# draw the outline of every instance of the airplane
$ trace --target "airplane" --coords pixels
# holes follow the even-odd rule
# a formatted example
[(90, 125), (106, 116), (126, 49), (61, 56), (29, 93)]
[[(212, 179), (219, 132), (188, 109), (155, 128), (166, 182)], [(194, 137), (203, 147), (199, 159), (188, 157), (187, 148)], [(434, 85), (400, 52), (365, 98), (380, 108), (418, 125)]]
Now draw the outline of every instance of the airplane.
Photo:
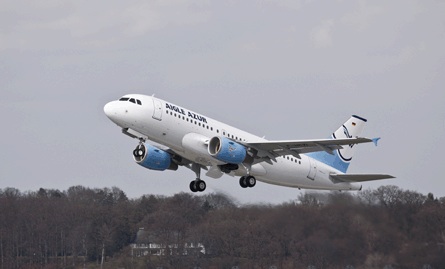
[(393, 178), (393, 176), (385, 174), (346, 174), (357, 144), (372, 142), (376, 145), (379, 138), (370, 139), (360, 136), (367, 120), (357, 115), (352, 116), (332, 134), (331, 139), (299, 140), (286, 140), (270, 141), (169, 102), (155, 97), (139, 94), (128, 94), (115, 101), (108, 102), (104, 107), (104, 112), (108, 118), (122, 129), (122, 133), (140, 141), (133, 151), (133, 157), (136, 163), (146, 168), (159, 171), (170, 170), (177, 170), (179, 166), (187, 167), (195, 173), (196, 178), (190, 182), (189, 187), (192, 192), (203, 192), (206, 188), (206, 183), (201, 178), (201, 170), (206, 170), (206, 176), (217, 179), (226, 174), (239, 177), (239, 185), (243, 188), (252, 188), (259, 181), (271, 184), (302, 189), (339, 190), (361, 190), (362, 186), (357, 182)]

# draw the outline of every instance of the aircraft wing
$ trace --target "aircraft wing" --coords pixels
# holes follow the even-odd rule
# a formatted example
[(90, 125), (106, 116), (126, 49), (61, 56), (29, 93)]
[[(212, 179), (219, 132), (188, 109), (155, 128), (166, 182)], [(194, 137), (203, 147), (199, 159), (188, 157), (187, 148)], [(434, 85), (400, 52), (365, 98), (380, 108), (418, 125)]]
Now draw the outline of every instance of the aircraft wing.
[(273, 141), (251, 142), (243, 143), (247, 146), (253, 149), (257, 150), (257, 157), (267, 157), (271, 159), (284, 155), (292, 155), (296, 157), (296, 158), (300, 158), (299, 154), (309, 153), (310, 152), (325, 151), (332, 154), (334, 150), (343, 148), (344, 145), (350, 145), (362, 143), (372, 142), (374, 140), (367, 138), (361, 138), (330, 139), (306, 140), (289, 140)]
[(390, 175), (384, 174), (330, 174), (329, 176), (334, 183), (347, 182), (358, 182), (369, 181), (385, 179), (394, 178), (396, 177)]

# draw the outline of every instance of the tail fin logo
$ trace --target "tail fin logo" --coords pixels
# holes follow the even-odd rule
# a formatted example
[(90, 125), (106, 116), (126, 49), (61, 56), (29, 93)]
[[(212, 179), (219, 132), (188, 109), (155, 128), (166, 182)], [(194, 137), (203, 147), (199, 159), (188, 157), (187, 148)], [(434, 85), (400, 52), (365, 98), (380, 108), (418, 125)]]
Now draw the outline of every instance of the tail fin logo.
[[(309, 153), (309, 156), (326, 164), (335, 168), (344, 173), (346, 173), (348, 167), (351, 161), (354, 154), (356, 148), (353, 143), (349, 145), (345, 145), (341, 148), (335, 151), (333, 156), (325, 152), (319, 152)], [(354, 115), (342, 125), (334, 132), (332, 134), (332, 139), (339, 139), (359, 137), (362, 132), (364, 127), (367, 120), (358, 116)]]
[(342, 128), (343, 126), (344, 133), (347, 138), (351, 138), (353, 137), (349, 134), (349, 130), (346, 128), (347, 127), (343, 125)]
[[(350, 119), (343, 124), (340, 128), (333, 133), (333, 137), (338, 139), (345, 138), (351, 138), (359, 136), (362, 132), (364, 126), (367, 120), (359, 116), (353, 115)], [(337, 150), (337, 152), (341, 160), (347, 163), (351, 162), (355, 149), (354, 144), (350, 144), (349, 146), (345, 146), (341, 149)]]
[[(344, 133), (346, 137), (347, 138), (353, 138), (352, 135), (349, 134), (349, 131), (346, 126), (343, 125), (343, 127), (342, 125)], [(354, 144), (349, 144), (349, 147), (352, 148), (353, 148)], [(353, 126), (355, 126), (355, 123), (353, 123)], [(339, 152), (340, 156), (341, 156), (341, 155)]]

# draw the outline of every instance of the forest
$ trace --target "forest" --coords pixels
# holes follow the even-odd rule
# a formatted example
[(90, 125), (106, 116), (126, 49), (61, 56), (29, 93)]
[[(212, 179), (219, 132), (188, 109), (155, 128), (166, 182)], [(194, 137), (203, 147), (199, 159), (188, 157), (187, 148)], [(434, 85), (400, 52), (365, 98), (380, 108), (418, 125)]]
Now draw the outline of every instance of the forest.
[[(21, 268), (194, 268), (312, 268), (424, 268), (445, 268), (445, 197), (437, 198), (431, 193), (427, 195), (390, 185), (358, 192), (308, 192), (301, 194), (293, 201), (277, 205), (261, 204), (243, 205), (226, 195), (219, 193), (200, 194), (180, 193), (169, 197), (153, 195), (145, 195), (136, 199), (129, 199), (123, 191), (116, 187), (99, 189), (75, 186), (63, 191), (42, 188), (36, 191), (22, 192), (13, 188), (0, 189), (0, 269)], [(135, 251), (137, 240), (155, 244), (163, 252)], [(186, 248), (188, 244), (203, 246), (201, 250), (193, 251)], [(145, 239), (136, 237), (141, 231), (148, 235)]]

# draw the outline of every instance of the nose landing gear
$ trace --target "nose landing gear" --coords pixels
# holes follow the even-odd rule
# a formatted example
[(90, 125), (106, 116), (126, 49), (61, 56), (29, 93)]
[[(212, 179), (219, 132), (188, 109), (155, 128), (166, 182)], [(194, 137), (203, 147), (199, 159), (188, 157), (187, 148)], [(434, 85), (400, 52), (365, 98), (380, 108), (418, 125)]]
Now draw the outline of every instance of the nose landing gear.
[(144, 157), (146, 149), (144, 145), (145, 141), (145, 139), (141, 137), (139, 139), (139, 143), (137, 147), (133, 150), (133, 156), (138, 160)]
[(145, 154), (145, 147), (141, 144), (137, 146), (133, 152), (134, 157), (139, 158), (144, 156)]

